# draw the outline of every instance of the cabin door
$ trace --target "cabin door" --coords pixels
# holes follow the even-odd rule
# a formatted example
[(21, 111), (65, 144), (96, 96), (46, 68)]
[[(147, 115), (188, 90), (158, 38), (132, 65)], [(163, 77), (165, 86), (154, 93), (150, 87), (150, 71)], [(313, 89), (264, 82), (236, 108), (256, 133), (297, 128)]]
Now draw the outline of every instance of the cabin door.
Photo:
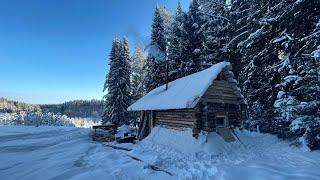
[(226, 116), (216, 116), (215, 120), (216, 124), (216, 130), (219, 135), (227, 142), (231, 142), (236, 140), (232, 132), (229, 128), (229, 126), (228, 117)]

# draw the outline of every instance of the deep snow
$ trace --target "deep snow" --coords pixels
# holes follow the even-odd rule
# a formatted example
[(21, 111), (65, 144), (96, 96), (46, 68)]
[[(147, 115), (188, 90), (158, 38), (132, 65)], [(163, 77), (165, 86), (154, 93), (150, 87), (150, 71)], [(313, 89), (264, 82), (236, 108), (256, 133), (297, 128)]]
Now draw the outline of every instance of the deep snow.
[[(137, 179), (261, 179), (320, 179), (320, 151), (310, 152), (304, 149), (293, 147), (271, 135), (236, 131), (244, 145), (240, 143), (226, 143), (215, 133), (201, 135), (198, 140), (193, 139), (191, 131), (177, 131), (160, 128), (155, 128), (151, 134), (144, 140), (136, 144), (122, 144), (121, 146), (134, 149), (129, 152), (113, 149), (91, 141), (88, 135), (89, 129), (62, 127), (38, 127), (16, 126), (0, 126), (0, 177), (5, 180), (16, 179), (30, 179), (34, 180), (43, 179)], [(126, 155), (126, 153), (171, 172), (174, 176), (147, 168), (146, 163), (136, 161)]]

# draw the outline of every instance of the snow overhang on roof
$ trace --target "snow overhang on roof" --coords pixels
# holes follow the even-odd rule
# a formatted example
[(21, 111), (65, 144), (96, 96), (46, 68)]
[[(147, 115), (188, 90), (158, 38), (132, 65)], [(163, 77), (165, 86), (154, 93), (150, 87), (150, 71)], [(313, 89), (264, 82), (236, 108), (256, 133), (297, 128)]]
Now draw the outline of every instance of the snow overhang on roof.
[(231, 64), (228, 62), (221, 62), (211, 66), (210, 68), (204, 70), (190, 75), (173, 81), (168, 84), (168, 90), (165, 90), (165, 85), (160, 86), (154, 89), (144, 96), (138, 100), (126, 109), (129, 111), (156, 110), (179, 109), (194, 108), (200, 99), (219, 74), (225, 67)]

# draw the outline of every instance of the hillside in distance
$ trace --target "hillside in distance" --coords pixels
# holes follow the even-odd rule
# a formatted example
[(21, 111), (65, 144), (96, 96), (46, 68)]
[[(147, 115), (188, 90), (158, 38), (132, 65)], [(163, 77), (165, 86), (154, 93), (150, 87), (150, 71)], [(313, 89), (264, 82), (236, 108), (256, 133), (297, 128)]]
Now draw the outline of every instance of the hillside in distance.
[(65, 115), (69, 117), (94, 118), (100, 118), (102, 114), (104, 108), (103, 101), (99, 100), (78, 100), (70, 101), (60, 104), (51, 104), (37, 105), (21, 102), (9, 100), (5, 98), (0, 97), (0, 112), (7, 113), (11, 113), (24, 111), (29, 112), (36, 112), (49, 113)]

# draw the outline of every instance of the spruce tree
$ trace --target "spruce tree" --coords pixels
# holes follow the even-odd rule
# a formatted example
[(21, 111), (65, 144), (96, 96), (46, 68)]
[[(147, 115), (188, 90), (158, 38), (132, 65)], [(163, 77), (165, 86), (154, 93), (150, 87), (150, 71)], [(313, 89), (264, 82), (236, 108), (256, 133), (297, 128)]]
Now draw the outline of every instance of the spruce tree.
[(109, 64), (108, 62), (109, 67), (109, 71), (106, 77), (106, 79), (104, 85), (103, 92), (107, 92), (108, 93), (104, 96), (105, 102), (105, 110), (102, 119), (102, 123), (105, 124), (109, 122), (111, 122), (114, 117), (112, 117), (115, 111), (116, 105), (115, 106), (116, 96), (116, 89), (117, 87), (116, 76), (115, 76), (118, 64), (118, 61), (120, 49), (120, 40), (117, 38), (113, 40), (112, 45), (111, 51), (109, 57)]
[(235, 77), (239, 80), (242, 76), (239, 75), (244, 66), (248, 65), (247, 59), (243, 58), (243, 52), (241, 47), (242, 43), (250, 34), (251, 29), (254, 24), (250, 22), (252, 22), (252, 17), (254, 12), (253, 8), (255, 4), (254, 0), (242, 0), (238, 1), (233, 1), (230, 9), (227, 16), (230, 21), (230, 24), (227, 29), (227, 35), (229, 39), (226, 45), (227, 50), (228, 54), (228, 58), (233, 66), (233, 72), (235, 73)]
[(135, 52), (132, 58), (131, 65), (131, 89), (132, 99), (133, 101), (137, 100), (144, 95), (145, 89), (143, 85), (144, 72), (143, 68), (145, 65), (145, 63), (146, 59), (144, 54), (144, 50), (141, 44), (139, 42), (136, 47)]
[(166, 57), (167, 35), (168, 24), (169, 18), (168, 11), (164, 8), (157, 6), (153, 17), (151, 37), (151, 42), (149, 46), (149, 52), (147, 58), (146, 66), (145, 69), (146, 71), (145, 84), (147, 92), (148, 92), (158, 86), (165, 83), (165, 62)]
[(193, 0), (190, 5), (189, 10), (187, 14), (187, 20), (185, 28), (187, 34), (186, 37), (188, 38), (186, 50), (187, 54), (186, 53), (186, 58), (188, 61), (187, 67), (186, 67), (190, 75), (191, 73), (197, 72), (203, 69), (201, 55), (203, 51), (203, 44), (205, 37), (204, 38), (203, 27), (205, 22), (204, 21), (202, 17), (202, 15), (200, 11), (200, 5), (198, 0)]
[(320, 28), (317, 24), (320, 18), (320, 2), (309, 1), (293, 2), (284, 0), (279, 3), (280, 5), (278, 12), (282, 12), (284, 8), (288, 12), (279, 17), (279, 25), (283, 31), (279, 33), (279, 36), (274, 39), (271, 44), (276, 44), (278, 48), (286, 54), (287, 59), (283, 62), (277, 63), (276, 66), (280, 66), (281, 78), (280, 83), (276, 85), (277, 95), (277, 99), (275, 105), (277, 132), (280, 136), (288, 138), (298, 137), (301, 143), (304, 143), (312, 149), (320, 148), (320, 116), (319, 112), (320, 108), (320, 85), (318, 73), (320, 65), (319, 60), (313, 56), (313, 52), (316, 51), (317, 47), (320, 42)]
[(187, 58), (185, 55), (187, 54), (186, 48), (187, 44), (187, 36), (185, 30), (185, 23), (187, 18), (186, 14), (182, 9), (180, 4), (179, 2), (174, 15), (174, 16), (169, 28), (168, 39), (168, 46), (167, 53), (169, 64), (169, 80), (171, 81), (184, 76), (188, 74), (187, 70), (186, 69), (188, 63)]
[(287, 0), (283, 0), (269, 1), (265, 0), (259, 2), (250, 8), (251, 14), (247, 19), (251, 19), (245, 27), (244, 34), (239, 34), (247, 37), (238, 43), (237, 47), (243, 55), (244, 62), (244, 67), (241, 72), (241, 80), (249, 107), (251, 116), (253, 120), (249, 123), (254, 126), (259, 125), (261, 131), (273, 133), (285, 138), (299, 138), (303, 136), (307, 145), (312, 148), (319, 147), (319, 141), (316, 140), (316, 136), (320, 134), (309, 127), (319, 127), (319, 120), (317, 119), (319, 106), (319, 81), (316, 77), (316, 71), (318, 64), (309, 54), (315, 50), (319, 41), (316, 25), (319, 18), (319, 3), (312, 1), (302, 1), (294, 2)]
[(130, 67), (129, 60), (130, 62), (129, 49), (129, 45), (127, 40), (125, 37), (123, 40), (116, 38), (113, 42), (111, 52), (110, 51), (109, 64), (110, 68), (106, 80), (104, 87), (104, 91), (108, 90), (107, 91), (107, 95), (105, 95), (106, 103), (106, 109), (103, 116), (103, 123), (111, 122), (118, 126), (129, 123), (127, 108), (130, 102)]
[(228, 8), (224, 0), (210, 0), (208, 1), (204, 1), (201, 6), (201, 13), (205, 23), (203, 27), (203, 37), (204, 35), (203, 50), (201, 56), (205, 64), (210, 66), (211, 65), (223, 61), (228, 61), (227, 50), (226, 44), (229, 38), (227, 32), (229, 24), (230, 26), (230, 21), (227, 16)]

